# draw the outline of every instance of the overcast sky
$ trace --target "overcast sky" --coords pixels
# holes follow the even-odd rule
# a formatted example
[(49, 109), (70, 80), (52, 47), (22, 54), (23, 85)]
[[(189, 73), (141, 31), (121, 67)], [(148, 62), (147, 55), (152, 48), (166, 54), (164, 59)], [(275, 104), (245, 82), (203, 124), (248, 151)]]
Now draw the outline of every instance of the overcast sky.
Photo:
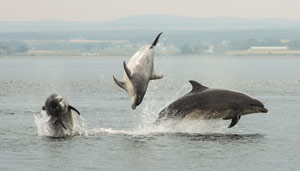
[(128, 16), (146, 14), (165, 14), (181, 16), (206, 17), (224, 16), (229, 17), (256, 18), (284, 18), (300, 20), (300, 0), (0, 0), (0, 21), (23, 21), (46, 20), (56, 20), (79, 21), (93, 22), (106, 21), (123, 17)]

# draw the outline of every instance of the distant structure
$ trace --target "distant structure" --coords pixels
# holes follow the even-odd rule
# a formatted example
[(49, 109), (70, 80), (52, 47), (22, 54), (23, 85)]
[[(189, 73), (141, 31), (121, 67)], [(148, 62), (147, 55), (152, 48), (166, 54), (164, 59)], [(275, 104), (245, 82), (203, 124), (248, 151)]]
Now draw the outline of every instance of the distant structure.
[(245, 50), (227, 51), (226, 54), (231, 55), (300, 55), (300, 50), (292, 50), (288, 48), (290, 47), (284, 46), (251, 46), (249, 49)]
[(248, 53), (251, 54), (281, 54), (288, 50), (289, 50), (289, 48), (285, 46), (251, 46), (249, 50), (248, 48)]
[(251, 46), (249, 50), (265, 50), (263, 51), (270, 50), (270, 51), (277, 50), (287, 50), (290, 48), (283, 46)]
[(206, 50), (204, 52), (208, 54), (214, 54), (214, 46), (208, 46), (210, 47)]

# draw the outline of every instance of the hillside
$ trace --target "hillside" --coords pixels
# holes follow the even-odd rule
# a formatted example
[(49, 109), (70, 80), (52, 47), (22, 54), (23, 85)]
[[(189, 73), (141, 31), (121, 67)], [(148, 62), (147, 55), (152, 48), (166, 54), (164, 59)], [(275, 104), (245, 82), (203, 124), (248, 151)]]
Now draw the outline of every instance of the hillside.
[(139, 15), (137, 16), (131, 16), (118, 19), (107, 22), (81, 22), (59, 21), (53, 21), (49, 20), (41, 21), (19, 22), (0, 22), (0, 32), (27, 32), (72, 31), (101, 30), (132, 30), (139, 29), (162, 30), (236, 30), (259, 29), (300, 29), (300, 21), (296, 20), (280, 19), (276, 18), (262, 19), (248, 19), (238, 18), (222, 17), (200, 18), (179, 16), (161, 15)]

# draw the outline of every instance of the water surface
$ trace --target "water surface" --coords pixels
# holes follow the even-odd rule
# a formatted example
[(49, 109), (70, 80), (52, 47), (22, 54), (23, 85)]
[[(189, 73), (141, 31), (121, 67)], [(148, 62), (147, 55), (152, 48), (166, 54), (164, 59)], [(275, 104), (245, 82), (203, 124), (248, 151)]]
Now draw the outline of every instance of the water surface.
[[(128, 61), (129, 57), (36, 57), (0, 57), (0, 170), (132, 170), (296, 170), (300, 168), (299, 160), (300, 126), (300, 58), (294, 57), (228, 57), (224, 58), (214, 57), (155, 57), (155, 69), (157, 73), (163, 73), (165, 77), (160, 80), (151, 81), (143, 102), (136, 110), (132, 111), (127, 93), (116, 85), (112, 79), (113, 74), (122, 81), (123, 73), (122, 60)], [(188, 80), (195, 80), (208, 87), (228, 89), (244, 92), (262, 101), (269, 110), (269, 114), (256, 114), (243, 116), (238, 125), (228, 130), (229, 121), (204, 122), (200, 121), (180, 123), (171, 123), (159, 126), (153, 125), (159, 111), (173, 101), (191, 90)], [(39, 135), (34, 116), (39, 114), (46, 97), (51, 93), (58, 93), (62, 95), (81, 112), (83, 119), (78, 118), (84, 125), (84, 130), (81, 135), (72, 138), (54, 139)]]

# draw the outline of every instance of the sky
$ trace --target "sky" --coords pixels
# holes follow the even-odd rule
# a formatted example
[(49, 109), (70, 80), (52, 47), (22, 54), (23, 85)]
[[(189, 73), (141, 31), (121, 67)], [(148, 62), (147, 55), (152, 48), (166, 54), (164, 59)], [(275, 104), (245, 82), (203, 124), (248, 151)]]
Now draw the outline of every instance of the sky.
[(222, 16), (227, 17), (234, 17), (255, 19), (262, 18), (283, 18), (300, 20), (300, 0), (0, 0), (0, 21), (26, 21), (49, 20), (81, 21), (84, 22), (99, 22), (108, 21), (128, 16), (150, 14), (163, 14), (179, 16), (187, 16), (204, 18), (207, 17), (218, 17)]

